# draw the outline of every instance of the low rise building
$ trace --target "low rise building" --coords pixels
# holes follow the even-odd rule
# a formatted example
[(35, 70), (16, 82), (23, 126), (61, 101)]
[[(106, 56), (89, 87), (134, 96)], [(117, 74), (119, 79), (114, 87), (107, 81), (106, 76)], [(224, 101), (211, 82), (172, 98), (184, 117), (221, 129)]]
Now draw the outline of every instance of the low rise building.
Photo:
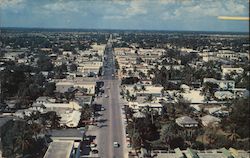
[(75, 158), (79, 158), (80, 156), (80, 144), (81, 143), (68, 140), (62, 140), (58, 141), (54, 141), (50, 143), (48, 148), (44, 156), (44, 158), (70, 158), (74, 157)]
[(208, 82), (213, 83), (218, 85), (220, 89), (226, 90), (230, 90), (235, 88), (235, 81), (231, 80), (219, 80), (212, 78), (205, 78), (203, 79), (203, 83), (204, 83)]
[(222, 76), (226, 76), (224, 75), (229, 74), (233, 72), (234, 72), (238, 74), (242, 74), (244, 71), (244, 69), (240, 67), (235, 67), (231, 65), (222, 65), (221, 68), (222, 72)]
[(190, 128), (194, 127), (198, 127), (198, 122), (194, 119), (190, 118), (192, 117), (187, 116), (184, 116), (177, 118), (175, 122), (181, 127)]
[(218, 118), (211, 115), (207, 115), (205, 116), (204, 116), (200, 118), (203, 126), (207, 127), (208, 126), (213, 125), (211, 126), (215, 126), (219, 125), (220, 121), (221, 123), (221, 119)]

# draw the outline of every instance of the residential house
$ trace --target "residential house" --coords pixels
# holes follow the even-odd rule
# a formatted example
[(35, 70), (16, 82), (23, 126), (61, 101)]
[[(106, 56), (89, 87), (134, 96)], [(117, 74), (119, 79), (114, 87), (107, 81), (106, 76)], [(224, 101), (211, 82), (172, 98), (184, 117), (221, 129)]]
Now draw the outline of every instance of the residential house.
[(211, 115), (207, 115), (200, 118), (200, 119), (202, 123), (203, 126), (207, 127), (208, 126), (212, 126), (210, 125), (214, 126), (218, 126), (221, 121), (222, 120), (218, 118)]
[(235, 88), (235, 81), (231, 80), (219, 80), (212, 78), (204, 78), (203, 81), (203, 83), (210, 82), (218, 85), (220, 89), (227, 90), (231, 90)]
[(183, 116), (178, 118), (174, 121), (181, 127), (190, 128), (194, 127), (198, 127), (198, 122), (194, 119), (188, 116)]
[(214, 93), (214, 97), (220, 100), (229, 99), (233, 99), (234, 98), (234, 94), (232, 92), (228, 91), (217, 91)]

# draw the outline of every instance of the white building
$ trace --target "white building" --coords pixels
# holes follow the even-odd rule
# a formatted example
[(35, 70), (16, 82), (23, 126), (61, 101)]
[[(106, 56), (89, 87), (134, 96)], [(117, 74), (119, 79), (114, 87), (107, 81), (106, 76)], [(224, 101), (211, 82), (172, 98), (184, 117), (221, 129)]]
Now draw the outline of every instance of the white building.
[(183, 116), (178, 118), (177, 117), (176, 122), (177, 124), (182, 127), (186, 127), (189, 128), (194, 127), (198, 127), (198, 122), (194, 119), (193, 119), (188, 116)]
[(212, 83), (217, 84), (219, 87), (220, 88), (224, 90), (230, 90), (235, 88), (235, 81), (231, 80), (219, 80), (212, 78), (204, 78), (203, 81), (203, 83), (209, 82)]
[(203, 125), (204, 126), (206, 127), (211, 125), (215, 126), (219, 125), (219, 124), (221, 121), (222, 120), (218, 118), (211, 115), (208, 115), (204, 116), (200, 118)]
[(74, 157), (75, 158), (79, 158), (80, 156), (80, 144), (79, 142), (75, 142), (71, 140), (56, 140), (50, 143), (48, 148), (43, 158), (70, 158)]
[(226, 76), (224, 75), (229, 74), (232, 72), (234, 72), (238, 74), (242, 74), (244, 71), (244, 69), (240, 67), (234, 67), (231, 65), (222, 65), (221, 68), (222, 72), (222, 76)]

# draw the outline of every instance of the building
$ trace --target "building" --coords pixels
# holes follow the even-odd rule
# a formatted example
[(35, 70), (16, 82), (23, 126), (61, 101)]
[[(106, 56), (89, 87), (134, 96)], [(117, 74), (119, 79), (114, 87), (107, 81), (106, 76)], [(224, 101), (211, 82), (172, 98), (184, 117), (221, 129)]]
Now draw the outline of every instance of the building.
[(75, 158), (79, 158), (80, 156), (80, 144), (79, 142), (75, 142), (71, 140), (57, 140), (50, 143), (48, 148), (44, 156), (44, 158)]
[(200, 118), (201, 119), (202, 125), (206, 127), (212, 125), (213, 126), (217, 126), (221, 121), (222, 120), (218, 118), (211, 115), (207, 115)]
[(177, 118), (175, 122), (181, 127), (189, 128), (194, 127), (198, 127), (198, 122), (194, 119), (193, 119), (188, 116), (183, 116), (178, 118)]
[(212, 78), (205, 78), (203, 79), (203, 83), (204, 83), (208, 82), (213, 83), (218, 85), (220, 89), (227, 90), (231, 90), (235, 88), (235, 81), (231, 80), (219, 80)]
[(162, 113), (162, 111), (163, 105), (159, 103), (145, 103), (133, 102), (129, 102), (129, 107), (134, 109), (136, 112), (144, 110), (144, 109), (149, 108), (150, 110), (157, 111), (157, 112), (160, 116)]
[(239, 58), (238, 52), (237, 54), (236, 52), (229, 50), (219, 50), (217, 54), (216, 53), (217, 58), (219, 58), (229, 60), (238, 60)]
[(244, 71), (244, 69), (240, 67), (234, 67), (231, 65), (222, 65), (221, 68), (222, 72), (222, 76), (225, 76), (227, 74), (231, 74), (229, 73), (235, 72), (237, 74), (242, 74)]
[(214, 93), (214, 97), (220, 100), (229, 99), (233, 99), (234, 98), (234, 94), (229, 91), (217, 91)]
[(194, 150), (189, 148), (185, 150), (181, 150), (178, 148), (173, 151), (169, 152), (163, 152), (157, 153), (157, 154), (156, 158), (250, 158), (250, 156), (248, 152), (246, 151), (233, 149), (233, 148), (226, 149), (224, 148), (220, 149), (216, 149), (203, 151)]

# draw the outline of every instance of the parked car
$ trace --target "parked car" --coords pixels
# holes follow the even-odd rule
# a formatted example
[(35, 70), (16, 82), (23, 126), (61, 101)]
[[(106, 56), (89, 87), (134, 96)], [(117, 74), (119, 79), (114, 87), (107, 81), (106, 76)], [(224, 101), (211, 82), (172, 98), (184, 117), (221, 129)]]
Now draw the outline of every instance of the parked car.
[(118, 142), (114, 142), (113, 145), (113, 147), (118, 148), (119, 147), (119, 143)]

